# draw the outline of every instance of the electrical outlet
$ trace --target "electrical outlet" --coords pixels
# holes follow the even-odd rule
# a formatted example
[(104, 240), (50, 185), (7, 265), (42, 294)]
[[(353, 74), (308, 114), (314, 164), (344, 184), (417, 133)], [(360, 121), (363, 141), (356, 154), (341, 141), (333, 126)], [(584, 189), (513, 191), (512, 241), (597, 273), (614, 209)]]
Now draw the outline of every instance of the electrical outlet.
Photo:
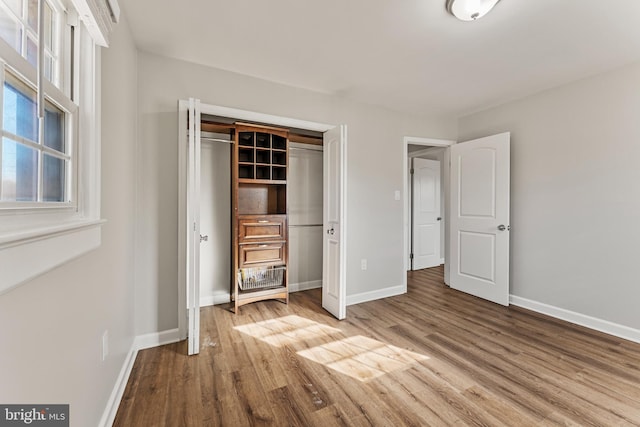
[(367, 270), (367, 259), (361, 259), (361, 270)]
[(395, 190), (394, 195), (395, 200), (398, 201), (401, 199), (401, 194), (399, 190)]
[(106, 359), (108, 355), (109, 351), (109, 335), (108, 330), (105, 330), (102, 336), (102, 361), (104, 362)]

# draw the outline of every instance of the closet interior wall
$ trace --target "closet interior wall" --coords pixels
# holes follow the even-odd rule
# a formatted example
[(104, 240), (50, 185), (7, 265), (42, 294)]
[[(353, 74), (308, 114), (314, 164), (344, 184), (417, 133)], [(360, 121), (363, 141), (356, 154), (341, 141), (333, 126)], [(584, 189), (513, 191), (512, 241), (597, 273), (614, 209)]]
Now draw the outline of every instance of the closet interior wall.
[(201, 138), (201, 181), (200, 204), (200, 227), (202, 236), (207, 236), (207, 240), (200, 243), (200, 305), (205, 306), (229, 302), (229, 285), (231, 278), (231, 254), (230, 250), (231, 234), (231, 144), (219, 141), (231, 139), (229, 134), (207, 134)]
[(290, 177), (288, 185), (289, 215), (289, 239), (290, 291), (296, 291), (322, 287), (323, 213), (323, 152), (321, 146), (290, 142), (289, 169)]

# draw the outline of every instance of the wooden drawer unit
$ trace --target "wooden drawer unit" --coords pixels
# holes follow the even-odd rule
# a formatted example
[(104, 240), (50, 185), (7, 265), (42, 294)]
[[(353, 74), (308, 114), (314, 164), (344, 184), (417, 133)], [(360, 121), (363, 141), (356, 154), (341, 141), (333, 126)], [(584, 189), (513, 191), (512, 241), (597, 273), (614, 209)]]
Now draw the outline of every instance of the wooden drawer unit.
[(254, 216), (242, 215), (239, 219), (239, 244), (245, 243), (271, 241), (277, 241), (286, 240), (287, 236), (286, 229), (286, 215), (266, 215)]
[(239, 267), (242, 268), (258, 266), (280, 265), (285, 263), (285, 254), (286, 242), (272, 242), (269, 243), (243, 244), (239, 245)]

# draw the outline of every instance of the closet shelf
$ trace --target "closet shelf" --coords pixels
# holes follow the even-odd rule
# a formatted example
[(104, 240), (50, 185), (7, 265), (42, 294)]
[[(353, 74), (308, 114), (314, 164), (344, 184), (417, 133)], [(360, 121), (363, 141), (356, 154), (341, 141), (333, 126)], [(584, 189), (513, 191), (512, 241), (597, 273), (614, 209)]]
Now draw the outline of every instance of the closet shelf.
[(243, 178), (239, 178), (238, 181), (239, 183), (252, 184), (268, 184), (283, 185), (287, 184), (287, 180), (279, 180), (259, 179)]

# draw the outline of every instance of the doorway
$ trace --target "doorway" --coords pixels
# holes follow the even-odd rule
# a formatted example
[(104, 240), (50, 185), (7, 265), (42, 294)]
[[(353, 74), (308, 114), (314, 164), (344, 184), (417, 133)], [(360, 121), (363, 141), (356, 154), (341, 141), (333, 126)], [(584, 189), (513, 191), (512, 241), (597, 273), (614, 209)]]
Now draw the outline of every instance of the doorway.
[[(200, 307), (225, 304), (230, 300), (229, 285), (231, 278), (231, 257), (229, 246), (231, 239), (231, 229), (225, 225), (231, 224), (231, 150), (232, 138), (229, 133), (209, 132), (205, 130), (210, 126), (209, 118), (203, 115), (201, 124), (200, 211), (200, 232), (202, 236), (200, 246), (200, 257), (208, 262), (200, 262)], [(288, 262), (289, 292), (303, 291), (322, 287), (323, 243), (322, 239), (323, 219), (323, 150), (321, 138), (303, 137), (291, 133), (289, 138), (288, 231), (289, 257)]]
[[(323, 307), (340, 320), (346, 315), (346, 240), (341, 237), (346, 231), (346, 125), (335, 126), (230, 108), (203, 104), (195, 99), (179, 101), (179, 249), (179, 295), (178, 318), (180, 337), (189, 339), (189, 354), (199, 353), (199, 311), (201, 303), (200, 292), (201, 265), (200, 260), (201, 244), (208, 241), (209, 234), (201, 234), (202, 172), (202, 131), (213, 132), (212, 136), (204, 134), (205, 139), (229, 144), (231, 140), (231, 127), (235, 128), (234, 122), (243, 122), (270, 125), (288, 129), (290, 133), (299, 135), (301, 144), (294, 147), (299, 150), (319, 151), (305, 146), (309, 141), (309, 133), (316, 134), (316, 141), (321, 141), (325, 148), (322, 152), (322, 191), (321, 216), (316, 212), (312, 223), (302, 222), (293, 225), (319, 229), (322, 240), (321, 264), (323, 273), (321, 277)], [(228, 122), (214, 122), (208, 127), (202, 119), (211, 117), (228, 120)], [(313, 284), (318, 285), (318, 280), (308, 280)], [(218, 294), (227, 297), (230, 292)], [(215, 303), (216, 297), (212, 296), (211, 303)], [(318, 253), (317, 243), (313, 250)], [(320, 169), (316, 163), (314, 170)], [(326, 236), (322, 228), (327, 228)], [(229, 167), (221, 168), (228, 171)], [(228, 267), (223, 270), (231, 271)]]
[(448, 245), (448, 225), (446, 221), (447, 214), (449, 183), (449, 147), (456, 141), (416, 137), (405, 137), (403, 143), (404, 189), (403, 194), (404, 206), (403, 210), (404, 228), (404, 255), (405, 265), (403, 278), (405, 290), (407, 282), (406, 272), (412, 269), (411, 257), (412, 251), (413, 218), (412, 209), (412, 196), (411, 161), (412, 157), (420, 157), (424, 156), (434, 158), (440, 163), (440, 187), (441, 191), (440, 202), (441, 219), (440, 242), (440, 256), (444, 265), (445, 281), (448, 285), (448, 265), (447, 261)]
[(410, 270), (410, 182), (408, 173), (410, 152), (416, 153), (422, 146), (445, 147), (443, 167), (444, 194), (445, 244), (444, 283), (455, 289), (504, 305), (509, 305), (509, 268), (510, 194), (509, 190), (510, 176), (510, 132), (503, 133), (458, 143), (454, 141), (404, 137), (403, 156), (405, 171), (405, 201), (404, 212), (405, 224), (404, 241), (406, 270)]

